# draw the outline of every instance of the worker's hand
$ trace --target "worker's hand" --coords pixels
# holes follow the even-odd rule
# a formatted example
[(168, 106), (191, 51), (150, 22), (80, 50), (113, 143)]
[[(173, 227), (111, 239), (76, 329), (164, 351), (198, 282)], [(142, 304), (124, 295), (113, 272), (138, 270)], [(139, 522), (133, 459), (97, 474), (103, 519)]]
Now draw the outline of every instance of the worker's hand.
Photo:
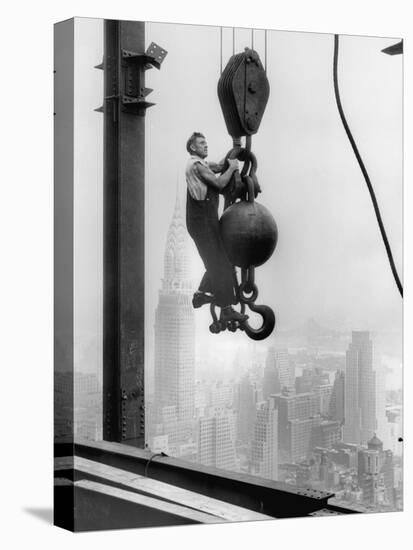
[(229, 168), (232, 172), (236, 170), (239, 170), (239, 163), (237, 159), (228, 159), (229, 167)]

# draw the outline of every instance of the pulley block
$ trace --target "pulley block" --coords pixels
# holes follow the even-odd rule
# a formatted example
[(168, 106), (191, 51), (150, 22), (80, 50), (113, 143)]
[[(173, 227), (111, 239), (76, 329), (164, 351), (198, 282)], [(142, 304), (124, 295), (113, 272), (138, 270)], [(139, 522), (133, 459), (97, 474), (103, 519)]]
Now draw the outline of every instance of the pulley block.
[(269, 83), (265, 71), (258, 54), (255, 50), (246, 47), (244, 52), (233, 55), (229, 60), (218, 82), (218, 95), (228, 132), (234, 138), (255, 134), (259, 128), (269, 96)]

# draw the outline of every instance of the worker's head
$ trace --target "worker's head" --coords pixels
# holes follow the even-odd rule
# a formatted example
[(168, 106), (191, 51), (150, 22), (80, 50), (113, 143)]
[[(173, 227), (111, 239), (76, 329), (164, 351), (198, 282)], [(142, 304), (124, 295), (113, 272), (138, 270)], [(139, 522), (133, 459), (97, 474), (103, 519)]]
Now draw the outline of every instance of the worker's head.
[(190, 137), (187, 142), (186, 148), (189, 154), (193, 154), (205, 159), (208, 155), (208, 147), (207, 142), (204, 135), (198, 132), (194, 132)]

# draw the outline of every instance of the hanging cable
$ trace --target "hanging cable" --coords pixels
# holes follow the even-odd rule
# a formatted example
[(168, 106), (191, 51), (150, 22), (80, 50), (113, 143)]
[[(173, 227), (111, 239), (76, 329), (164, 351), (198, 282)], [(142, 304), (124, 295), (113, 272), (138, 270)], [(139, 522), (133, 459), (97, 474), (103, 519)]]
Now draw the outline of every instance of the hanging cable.
[(265, 51), (264, 60), (264, 64), (265, 74), (267, 71), (267, 31), (265, 28)]
[(235, 55), (235, 29), (233, 26), (233, 34), (232, 32), (233, 36), (233, 55)]
[(253, 51), (254, 47), (254, 30), (252, 27), (251, 32), (251, 48)]
[(400, 281), (394, 261), (391, 249), (384, 226), (375, 193), (369, 176), (349, 127), (345, 117), (341, 102), (338, 83), (338, 62), (339, 40), (339, 35), (336, 34), (334, 38), (334, 54), (333, 73), (335, 97), (341, 120), (361, 170), (365, 179), (374, 209), (376, 217), (387, 254), (393, 276), (401, 296), (403, 297), (403, 287)]
[(158, 456), (163, 457), (168, 457), (168, 455), (166, 453), (162, 452), (154, 452), (147, 461), (145, 466), (144, 475), (146, 477), (148, 477), (148, 472), (149, 466), (154, 458)]
[(220, 27), (220, 74), (222, 74), (223, 68), (223, 29), (224, 28)]

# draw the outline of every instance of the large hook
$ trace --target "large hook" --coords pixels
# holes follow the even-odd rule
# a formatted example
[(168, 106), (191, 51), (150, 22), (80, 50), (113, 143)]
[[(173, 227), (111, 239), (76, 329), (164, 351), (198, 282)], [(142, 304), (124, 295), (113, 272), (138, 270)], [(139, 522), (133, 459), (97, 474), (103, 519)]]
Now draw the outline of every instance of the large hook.
[[(240, 172), (237, 169), (233, 174), (229, 183), (224, 193), (225, 198), (224, 205), (224, 210), (226, 209), (240, 197), (245, 193), (244, 189), (244, 185), (242, 181)], [(225, 158), (224, 165), (224, 172), (228, 167), (228, 160), (239, 159), (240, 156), (243, 150), (240, 144), (234, 142), (234, 146), (227, 154)]]
[(248, 183), (247, 178), (251, 176), (253, 184), (253, 190), (254, 198), (261, 191), (256, 174), (257, 166), (257, 160), (255, 155), (247, 148), (242, 147), (239, 143), (234, 142), (234, 146), (227, 154), (225, 158), (224, 171), (227, 169), (228, 165), (227, 161), (230, 159), (236, 159), (244, 163), (241, 171), (235, 171), (225, 193), (225, 203), (224, 210), (232, 204), (238, 199), (247, 200), (247, 191)]
[(246, 333), (251, 339), (256, 340), (262, 340), (268, 337), (272, 332), (275, 326), (276, 321), (274, 312), (269, 306), (263, 305), (257, 305), (250, 303), (248, 305), (251, 310), (256, 313), (262, 316), (263, 321), (261, 327), (257, 329), (252, 328), (247, 321), (243, 324), (244, 329)]

